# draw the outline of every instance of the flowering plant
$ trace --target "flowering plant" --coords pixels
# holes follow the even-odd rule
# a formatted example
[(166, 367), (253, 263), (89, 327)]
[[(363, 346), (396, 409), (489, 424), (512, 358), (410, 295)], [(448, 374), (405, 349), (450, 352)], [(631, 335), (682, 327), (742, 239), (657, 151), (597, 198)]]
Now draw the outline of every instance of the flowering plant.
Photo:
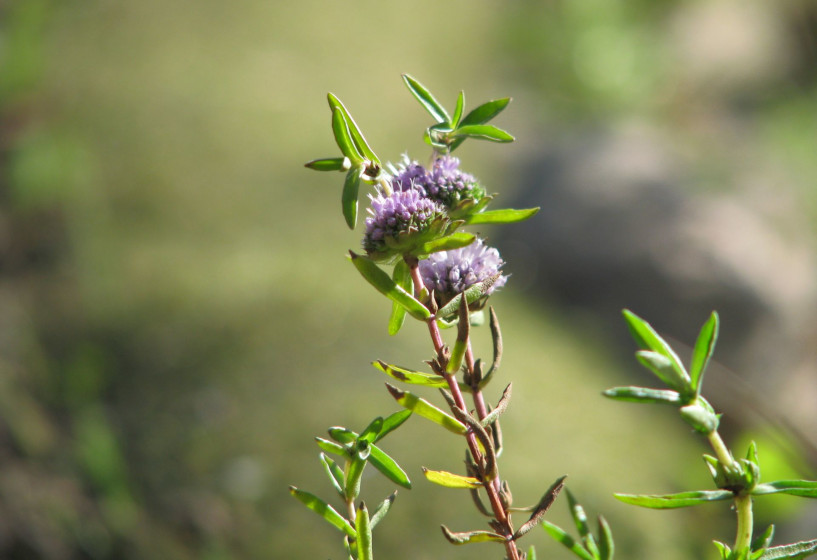
[[(493, 407), (484, 396), (484, 388), (495, 378), (501, 362), (503, 342), (496, 312), (490, 307), (487, 321), (494, 342), (489, 366), (474, 356), (470, 330), (486, 323), (484, 308), (489, 297), (508, 281), (499, 252), (476, 235), (462, 230), (471, 224), (512, 224), (533, 217), (539, 208), (488, 210), (494, 198), (476, 178), (460, 169), (460, 161), (451, 155), (468, 137), (502, 143), (514, 140), (508, 132), (488, 123), (508, 106), (509, 98), (487, 101), (466, 114), (464, 93), (459, 93), (453, 113), (449, 113), (423, 85), (408, 75), (402, 76), (408, 89), (436, 121), (423, 134), (433, 153), (427, 167), (406, 156), (398, 165), (383, 165), (338, 97), (328, 94), (333, 134), (342, 155), (310, 161), (307, 168), (345, 173), (340, 204), (347, 226), (357, 227), (360, 184), (371, 185), (361, 254), (349, 250), (350, 260), (361, 276), (392, 303), (387, 332), (397, 335), (408, 315), (424, 324), (434, 348), (425, 373), (377, 359), (372, 366), (393, 380), (413, 387), (438, 389), (445, 404), (441, 407), (411, 391), (387, 384), (389, 393), (403, 409), (389, 416), (375, 418), (359, 433), (339, 426), (328, 429), (330, 439), (317, 438), (321, 463), (344, 506), (343, 514), (319, 497), (291, 486), (291, 494), (342, 532), (345, 549), (352, 560), (373, 559), (373, 531), (390, 509), (397, 493), (392, 493), (371, 512), (361, 500), (361, 476), (368, 463), (399, 487), (412, 488), (408, 474), (378, 444), (414, 413), (465, 439), (465, 473), (423, 468), (426, 480), (445, 487), (469, 490), (478, 511), (488, 518), (487, 528), (454, 532), (443, 524), (442, 533), (451, 544), (498, 543), (509, 560), (535, 560), (535, 549), (520, 550), (520, 540), (538, 525), (583, 560), (612, 560), (615, 548), (611, 528), (600, 515), (596, 536), (591, 531), (584, 510), (568, 491), (567, 502), (580, 538), (543, 519), (565, 484), (564, 475), (552, 483), (531, 507), (514, 507), (509, 483), (500, 476), (499, 460), (504, 446), (499, 422), (511, 399), (512, 386), (509, 382)], [(603, 394), (617, 400), (667, 404), (677, 407), (683, 419), (710, 441), (716, 456), (704, 456), (718, 490), (654, 496), (618, 494), (621, 501), (650, 508), (684, 507), (712, 501), (733, 500), (739, 523), (734, 546), (715, 541), (723, 560), (763, 560), (806, 557), (817, 553), (817, 540), (772, 547), (773, 526), (753, 540), (752, 503), (755, 496), (777, 493), (816, 498), (816, 482), (792, 480), (761, 483), (756, 448), (753, 443), (746, 458), (736, 460), (718, 433), (719, 416), (701, 394), (702, 380), (718, 336), (718, 316), (714, 312), (701, 331), (688, 371), (671, 348), (644, 320), (625, 310), (625, 318), (640, 349), (635, 356), (669, 388), (617, 387)], [(442, 330), (456, 327), (451, 344), (444, 343)], [(514, 524), (513, 514), (525, 515), (523, 523)]]

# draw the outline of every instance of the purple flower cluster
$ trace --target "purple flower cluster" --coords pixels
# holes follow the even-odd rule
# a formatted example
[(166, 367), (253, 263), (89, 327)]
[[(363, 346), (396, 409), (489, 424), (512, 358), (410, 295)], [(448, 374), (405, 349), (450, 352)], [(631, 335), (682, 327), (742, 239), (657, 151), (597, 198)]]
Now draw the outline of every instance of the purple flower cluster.
[[(447, 251), (433, 253), (426, 259), (419, 261), (419, 269), (424, 285), (429, 291), (433, 290), (439, 303), (444, 303), (471, 286), (494, 276), (499, 273), (504, 263), (496, 249), (486, 246), (480, 238), (464, 248)], [(507, 280), (507, 276), (501, 275), (488, 290), (486, 294), (491, 294), (495, 289), (504, 286)]]
[(459, 170), (459, 160), (455, 157), (446, 155), (440, 157), (435, 160), (430, 170), (425, 168), (417, 162), (406, 159), (401, 169), (392, 179), (393, 189), (398, 190), (419, 189), (429, 198), (440, 202), (448, 208), (453, 208), (461, 201), (467, 199), (480, 200), (486, 194), (483, 188), (473, 176)]
[(365, 219), (365, 233), (363, 243), (363, 247), (369, 255), (387, 252), (390, 246), (399, 245), (400, 239), (411, 234), (421, 233), (429, 227), (434, 220), (445, 215), (444, 208), (438, 203), (428, 198), (424, 197), (422, 192), (416, 189), (401, 191), (394, 191), (390, 196), (384, 196), (381, 192), (375, 196), (370, 195), (371, 206), (368, 210), (370, 216)]

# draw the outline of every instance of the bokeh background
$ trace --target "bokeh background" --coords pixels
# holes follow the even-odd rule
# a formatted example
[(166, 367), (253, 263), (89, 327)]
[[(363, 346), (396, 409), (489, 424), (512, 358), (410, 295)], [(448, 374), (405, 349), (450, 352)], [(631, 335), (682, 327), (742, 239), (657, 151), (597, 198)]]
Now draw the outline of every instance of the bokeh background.
[[(396, 339), (384, 332), (389, 305), (360, 279), (343, 255), (361, 243), (340, 216), (340, 175), (309, 172), (302, 162), (335, 154), (325, 93), (331, 90), (345, 102), (382, 159), (427, 158), (421, 131), (431, 123), (399, 79), (410, 72), (450, 106), (462, 88), (470, 105), (509, 94), (515, 100), (496, 122), (519, 140), (507, 146), (469, 141), (458, 152), (464, 167), (499, 195), (496, 207), (541, 205), (544, 210), (528, 224), (481, 231), (502, 249), (512, 278), (494, 300), (505, 334), (504, 380), (514, 380), (514, 401), (503, 423), (506, 440), (503, 468), (519, 504), (532, 503), (563, 473), (591, 514), (604, 513), (616, 533), (620, 558), (715, 558), (712, 537), (731, 542), (735, 525), (726, 505), (651, 514), (616, 502), (611, 492), (667, 492), (711, 486), (699, 455), (707, 450), (669, 409), (631, 406), (601, 399), (602, 388), (650, 381), (636, 366), (619, 310), (632, 307), (683, 347), (690, 345), (711, 308), (721, 310), (723, 337), (704, 391), (726, 415), (724, 432), (740, 453), (757, 439), (765, 478), (817, 475), (817, 405), (814, 220), (817, 215), (817, 5), (808, 0), (593, 0), (428, 2), (7, 0), (0, 3), (0, 557), (12, 559), (182, 559), (341, 558), (339, 534), (288, 496), (288, 484), (330, 496), (312, 439), (337, 423), (356, 429), (396, 408), (368, 363), (377, 358), (417, 368), (431, 352), (423, 330), (409, 324)], [(375, 537), (378, 558), (498, 558), (499, 548), (451, 548), (438, 532), (440, 522), (457, 531), (483, 527), (467, 496), (423, 483), (419, 466), (458, 471), (462, 443), (413, 418), (385, 446), (415, 479), (415, 490), (403, 491)], [(815, 509), (791, 497), (757, 501), (757, 526), (775, 520), (782, 540), (815, 538)], [(543, 558), (569, 558), (561, 547), (535, 531), (529, 539)], [(392, 490), (371, 472), (364, 481), (364, 498), (374, 504)], [(490, 355), (490, 339), (477, 334), (477, 355)], [(566, 524), (565, 503), (558, 501), (550, 518)]]

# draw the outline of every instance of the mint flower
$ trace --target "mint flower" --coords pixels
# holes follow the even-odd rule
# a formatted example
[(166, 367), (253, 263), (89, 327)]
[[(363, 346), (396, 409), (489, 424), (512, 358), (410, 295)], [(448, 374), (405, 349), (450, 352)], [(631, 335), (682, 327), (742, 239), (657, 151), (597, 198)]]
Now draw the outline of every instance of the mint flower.
[[(427, 258), (419, 262), (419, 271), (424, 284), (429, 291), (433, 291), (438, 304), (443, 305), (456, 295), (463, 292), (474, 284), (481, 282), (498, 274), (504, 263), (496, 249), (486, 246), (481, 239), (476, 239), (473, 243), (465, 247), (458, 249), (433, 253)], [(507, 280), (507, 275), (500, 275), (485, 295), (490, 295), (496, 289), (504, 286)]]
[(439, 203), (423, 196), (422, 192), (416, 188), (402, 191), (395, 190), (391, 195), (385, 196), (380, 192), (375, 196), (369, 195), (372, 207), (368, 209), (370, 216), (366, 218), (363, 246), (367, 254), (375, 260), (384, 260), (393, 257), (410, 254), (418, 249), (420, 245), (444, 233), (450, 224), (444, 209)]
[(394, 190), (420, 189), (428, 198), (440, 202), (449, 210), (456, 210), (462, 201), (470, 201), (477, 202), (485, 196), (485, 190), (473, 176), (459, 170), (459, 160), (455, 157), (446, 155), (438, 158), (434, 161), (430, 170), (425, 168), (415, 161), (411, 161), (406, 157), (400, 169), (396, 170), (392, 183)]

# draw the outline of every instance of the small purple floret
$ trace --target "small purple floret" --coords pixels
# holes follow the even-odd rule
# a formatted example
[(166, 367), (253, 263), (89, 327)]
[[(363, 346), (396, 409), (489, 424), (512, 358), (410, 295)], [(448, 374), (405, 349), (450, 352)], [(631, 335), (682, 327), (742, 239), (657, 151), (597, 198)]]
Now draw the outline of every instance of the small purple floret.
[(389, 197), (379, 193), (375, 196), (369, 195), (371, 202), (371, 206), (368, 210), (370, 216), (365, 219), (365, 232), (363, 245), (368, 254), (383, 251), (386, 247), (384, 240), (388, 237), (397, 238), (401, 235), (423, 231), (434, 218), (442, 214), (444, 210), (439, 203), (427, 198), (417, 189), (411, 189), (403, 191), (394, 191)]
[(451, 209), (462, 200), (467, 199), (480, 200), (485, 194), (484, 190), (473, 176), (459, 170), (459, 160), (455, 157), (446, 155), (440, 157), (435, 160), (430, 170), (425, 168), (417, 162), (405, 159), (401, 170), (391, 179), (394, 190), (420, 189), (427, 197), (439, 201)]
[[(446, 301), (457, 294), (461, 293), (471, 286), (496, 275), (504, 264), (497, 249), (486, 246), (480, 238), (462, 249), (433, 253), (419, 263), (419, 270), (424, 284), (429, 291), (433, 290), (439, 299)], [(504, 286), (507, 280), (507, 276), (501, 275), (488, 290), (486, 294), (490, 294), (496, 289)]]

